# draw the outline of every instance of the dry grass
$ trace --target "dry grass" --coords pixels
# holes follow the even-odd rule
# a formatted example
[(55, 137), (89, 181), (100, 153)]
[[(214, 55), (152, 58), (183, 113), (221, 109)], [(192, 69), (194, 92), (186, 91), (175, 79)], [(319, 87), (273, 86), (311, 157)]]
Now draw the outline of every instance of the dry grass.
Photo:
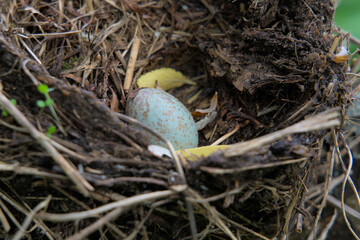
[[(245, 239), (285, 239), (303, 231), (302, 237), (325, 239), (337, 217), (337, 211), (331, 211), (331, 219), (322, 218), (328, 203), (340, 207), (350, 231), (357, 237), (345, 212), (358, 219), (360, 214), (345, 203), (345, 186), (349, 183), (360, 206), (360, 199), (350, 175), (352, 164), (351, 150), (339, 129), (343, 123), (346, 105), (351, 97), (348, 85), (358, 80), (357, 73), (346, 75), (348, 62), (337, 64), (331, 61), (331, 45), (333, 38), (326, 32), (332, 23), (316, 28), (320, 18), (310, 5), (301, 5), (315, 25), (308, 28), (310, 32), (314, 29), (325, 34), (306, 40), (273, 34), (277, 25), (265, 29), (269, 32), (268, 48), (278, 53), (275, 42), (280, 40), (285, 52), (295, 47), (290, 42), (298, 44), (293, 56), (274, 60), (259, 47), (239, 53), (245, 61), (265, 59), (264, 66), (281, 66), (291, 73), (284, 77), (273, 73), (263, 77), (277, 88), (284, 88), (289, 96), (280, 95), (269, 101), (260, 95), (275, 90), (261, 83), (248, 86), (246, 81), (228, 81), (245, 66), (237, 62), (235, 50), (224, 47), (237, 32), (235, 24), (225, 14), (230, 3), (203, 0), (199, 1), (97, 0), (77, 1), (73, 0), (41, 1), (13, 0), (0, 5), (0, 55), (0, 107), (10, 115), (0, 119), (0, 234), (10, 239), (84, 239), (88, 238), (109, 239), (206, 239), (214, 238)], [(210, 157), (193, 162), (189, 162), (176, 154), (171, 143), (157, 132), (124, 115), (126, 100), (136, 88), (136, 80), (143, 73), (159, 67), (174, 67), (198, 82), (195, 89), (180, 89), (173, 92), (183, 99), (196, 92), (203, 91), (188, 107), (193, 110), (209, 103), (215, 89), (219, 92), (218, 119), (201, 133), (201, 145), (223, 141), (231, 145), (228, 149), (214, 153)], [(173, 158), (158, 157), (149, 152), (138, 128), (142, 128), (166, 142)], [(47, 109), (39, 110), (35, 101), (43, 97), (35, 87), (43, 83), (54, 89), (50, 94), (54, 102), (54, 113)], [(255, 22), (259, 12), (265, 17), (268, 1), (238, 3), (240, 13), (254, 10)], [(262, 36), (249, 27), (235, 47), (260, 41)], [(58, 125), (58, 130), (51, 138), (45, 134), (50, 125)], [(312, 47), (315, 63), (302, 50)], [(230, 65), (232, 73), (219, 76), (223, 67)], [(332, 191), (341, 183), (342, 191), (335, 197)], [(250, 26), (251, 20), (243, 17), (242, 21)], [(9, 99), (16, 99), (18, 103), (15, 107)], [(303, 61), (299, 66), (291, 65), (297, 61)], [(333, 53), (338, 46), (333, 44)]]

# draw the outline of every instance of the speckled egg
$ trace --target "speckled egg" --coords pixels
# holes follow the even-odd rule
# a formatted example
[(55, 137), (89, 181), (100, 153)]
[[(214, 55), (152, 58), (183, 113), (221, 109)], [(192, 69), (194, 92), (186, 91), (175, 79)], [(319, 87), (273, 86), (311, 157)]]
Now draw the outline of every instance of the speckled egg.
[[(134, 98), (128, 98), (126, 109), (126, 114), (138, 120), (151, 128), (156, 130), (172, 142), (176, 150), (192, 148), (197, 147), (198, 143), (198, 134), (194, 120), (187, 108), (177, 99), (173, 96), (164, 91), (151, 88), (145, 88), (139, 90)], [(149, 143), (154, 145), (158, 145), (166, 147), (165, 143), (151, 134), (146, 132), (146, 137)]]

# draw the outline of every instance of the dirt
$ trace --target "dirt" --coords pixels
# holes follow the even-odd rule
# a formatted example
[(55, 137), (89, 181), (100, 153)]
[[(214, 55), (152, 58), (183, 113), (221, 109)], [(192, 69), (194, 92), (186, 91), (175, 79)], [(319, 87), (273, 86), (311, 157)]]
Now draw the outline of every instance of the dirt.
[[(199, 133), (201, 146), (210, 144), (207, 134), (215, 128), (212, 142), (240, 125), (240, 130), (222, 143), (230, 144), (252, 139), (283, 129), (313, 115), (334, 107), (346, 108), (350, 86), (346, 74), (348, 62), (336, 63), (332, 59), (340, 45), (334, 49), (333, 23), (334, 7), (331, 1), (310, 0), (300, 1), (261, 0), (257, 1), (164, 1), (160, 2), (122, 0), (118, 1), (93, 1), (96, 11), (78, 1), (65, 1), (64, 17), (60, 23), (57, 7), (50, 0), (42, 4), (23, 1), (16, 6), (10, 4), (2, 9), (2, 31), (0, 35), (0, 63), (2, 92), (9, 99), (16, 99), (17, 107), (36, 128), (45, 133), (48, 127), (56, 123), (50, 109), (39, 110), (35, 102), (43, 97), (32, 81), (31, 76), (54, 89), (50, 94), (64, 129), (55, 133), (53, 139), (72, 151), (59, 151), (96, 189), (88, 196), (83, 196), (69, 179), (65, 180), (56, 175), (65, 176), (64, 171), (27, 131), (22, 132), (3, 124), (0, 125), (0, 136), (4, 143), (0, 150), (0, 157), (7, 163), (34, 168), (55, 175), (45, 178), (32, 174), (24, 175), (17, 169), (1, 175), (0, 191), (13, 199), (6, 202), (27, 203), (31, 209), (50, 194), (55, 198), (46, 211), (54, 213), (85, 211), (128, 197), (170, 189), (174, 186), (185, 184), (175, 162), (165, 157), (157, 157), (148, 151), (141, 132), (114, 115), (109, 109), (123, 114), (127, 98), (137, 86), (133, 83), (127, 94), (122, 86), (126, 73), (132, 41), (136, 31), (143, 38), (135, 68), (135, 79), (144, 72), (161, 67), (172, 67), (193, 78), (199, 78), (197, 91), (203, 89), (198, 100), (186, 106), (192, 110), (209, 102), (214, 93), (218, 93), (218, 118)], [(193, 202), (194, 214), (197, 230), (206, 238), (228, 238), (230, 235), (219, 221), (229, 227), (230, 231), (243, 239), (280, 238), (295, 232), (298, 219), (305, 218), (304, 227), (310, 229), (317, 210), (307, 211), (306, 190), (324, 182), (326, 171), (317, 173), (318, 167), (329, 161), (318, 152), (329, 150), (333, 144), (326, 130), (291, 135), (236, 157), (225, 157), (221, 151), (199, 161), (183, 163), (187, 185), (191, 189), (168, 198), (126, 207), (123, 214), (103, 227), (103, 231), (95, 231), (89, 238), (100, 238), (101, 233), (109, 239), (133, 235), (154, 239), (183, 239), (192, 237), (186, 197), (193, 200), (199, 195), (203, 198), (209, 198), (235, 189), (237, 194), (227, 195), (205, 204)], [(79, 225), (47, 222), (54, 238), (62, 239), (79, 233), (98, 219), (79, 220)], [(77, 29), (77, 25), (68, 20), (78, 18), (76, 22), (82, 26), (87, 37), (77, 35), (47, 36), (36, 39), (19, 36), (22, 30), (27, 34), (64, 32)], [(238, 169), (254, 167), (249, 170), (217, 175), (210, 169)], [(302, 158), (306, 161), (275, 167), (263, 167), (282, 161)], [(24, 210), (12, 209), (20, 223), (24, 221)], [(38, 230), (29, 233), (33, 239), (47, 239)], [(41, 65), (26, 51), (25, 44), (40, 58)], [(9, 238), (18, 230), (13, 223), (10, 232), (0, 232)], [(11, 125), (17, 125), (15, 118), (11, 116), (1, 119)], [(187, 97), (180, 90), (174, 91), (184, 101)], [(12, 5), (10, 15), (3, 11)], [(29, 11), (37, 17), (31, 18)]]

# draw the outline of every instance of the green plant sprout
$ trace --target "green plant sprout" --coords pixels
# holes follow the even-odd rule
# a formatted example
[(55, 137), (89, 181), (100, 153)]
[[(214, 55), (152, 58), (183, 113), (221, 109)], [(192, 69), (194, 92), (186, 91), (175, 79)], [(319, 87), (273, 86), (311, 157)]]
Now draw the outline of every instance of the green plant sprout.
[(50, 139), (52, 135), (56, 130), (56, 126), (55, 125), (51, 125), (48, 129), (47, 131), (47, 135)]
[[(47, 107), (51, 108), (52, 104), (53, 106), (54, 101), (50, 98), (49, 93), (50, 92), (54, 89), (50, 88), (50, 90), (46, 84), (42, 84), (38, 86), (38, 91), (44, 95), (46, 99), (45, 101), (41, 100), (37, 100), (36, 104), (37, 104), (38, 107), (43, 108)], [(54, 117), (56, 118), (55, 115)]]
[[(8, 115), (8, 114), (7, 110), (2, 110), (2, 116), (7, 117)], [(17, 103), (18, 102), (14, 99), (11, 99), (10, 101), (15, 107)]]
[[(53, 105), (54, 104), (54, 100), (50, 98), (49, 92), (53, 91), (54, 90), (53, 88), (49, 88), (46, 84), (42, 84), (37, 87), (38, 91), (44, 95), (45, 97), (45, 101), (41, 100), (37, 100), (36, 105), (41, 108), (49, 107), (51, 113), (54, 118), (55, 118), (57, 125), (62, 133), (65, 135), (67, 135), (64, 129), (61, 124), (59, 117), (57, 115)], [(54, 126), (50, 126), (47, 133), (47, 134), (50, 138), (52, 134), (56, 131), (56, 127)]]

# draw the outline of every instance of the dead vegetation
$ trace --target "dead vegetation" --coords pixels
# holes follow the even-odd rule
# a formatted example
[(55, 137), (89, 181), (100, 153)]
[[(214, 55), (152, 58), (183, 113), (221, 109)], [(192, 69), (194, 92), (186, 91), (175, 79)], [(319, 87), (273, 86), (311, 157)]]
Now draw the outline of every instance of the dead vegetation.
[[(9, 114), (0, 118), (0, 209), (1, 235), (13, 239), (27, 238), (32, 239), (206, 239), (215, 238), (244, 239), (285, 239), (290, 236), (303, 238), (322, 237), (328, 233), (337, 214), (330, 219), (320, 217), (328, 200), (335, 205), (344, 201), (344, 191), (335, 197), (329, 193), (342, 182), (344, 190), (350, 174), (352, 157), (339, 127), (343, 124), (346, 106), (351, 98), (352, 79), (347, 78), (349, 60), (334, 62), (345, 35), (332, 36), (334, 7), (330, 1), (232, 1), (208, 0), (190, 1), (76, 0), (36, 1), (21, 0), (1, 3), (0, 64), (0, 106)], [(123, 115), (127, 97), (136, 89), (136, 81), (143, 73), (161, 67), (175, 68), (197, 82), (196, 86), (183, 87), (172, 92), (192, 110), (208, 107), (212, 96), (218, 94), (218, 117), (199, 133), (201, 147), (220, 139), (231, 147), (199, 160), (190, 162), (175, 153), (169, 143), (172, 158), (158, 157), (148, 151), (137, 122)], [(37, 100), (46, 100), (36, 87), (43, 83), (51, 88), (49, 95), (54, 103), (42, 109), (37, 106)], [(49, 126), (57, 126), (57, 131), (49, 137)], [(197, 97), (187, 102), (197, 92)]]

